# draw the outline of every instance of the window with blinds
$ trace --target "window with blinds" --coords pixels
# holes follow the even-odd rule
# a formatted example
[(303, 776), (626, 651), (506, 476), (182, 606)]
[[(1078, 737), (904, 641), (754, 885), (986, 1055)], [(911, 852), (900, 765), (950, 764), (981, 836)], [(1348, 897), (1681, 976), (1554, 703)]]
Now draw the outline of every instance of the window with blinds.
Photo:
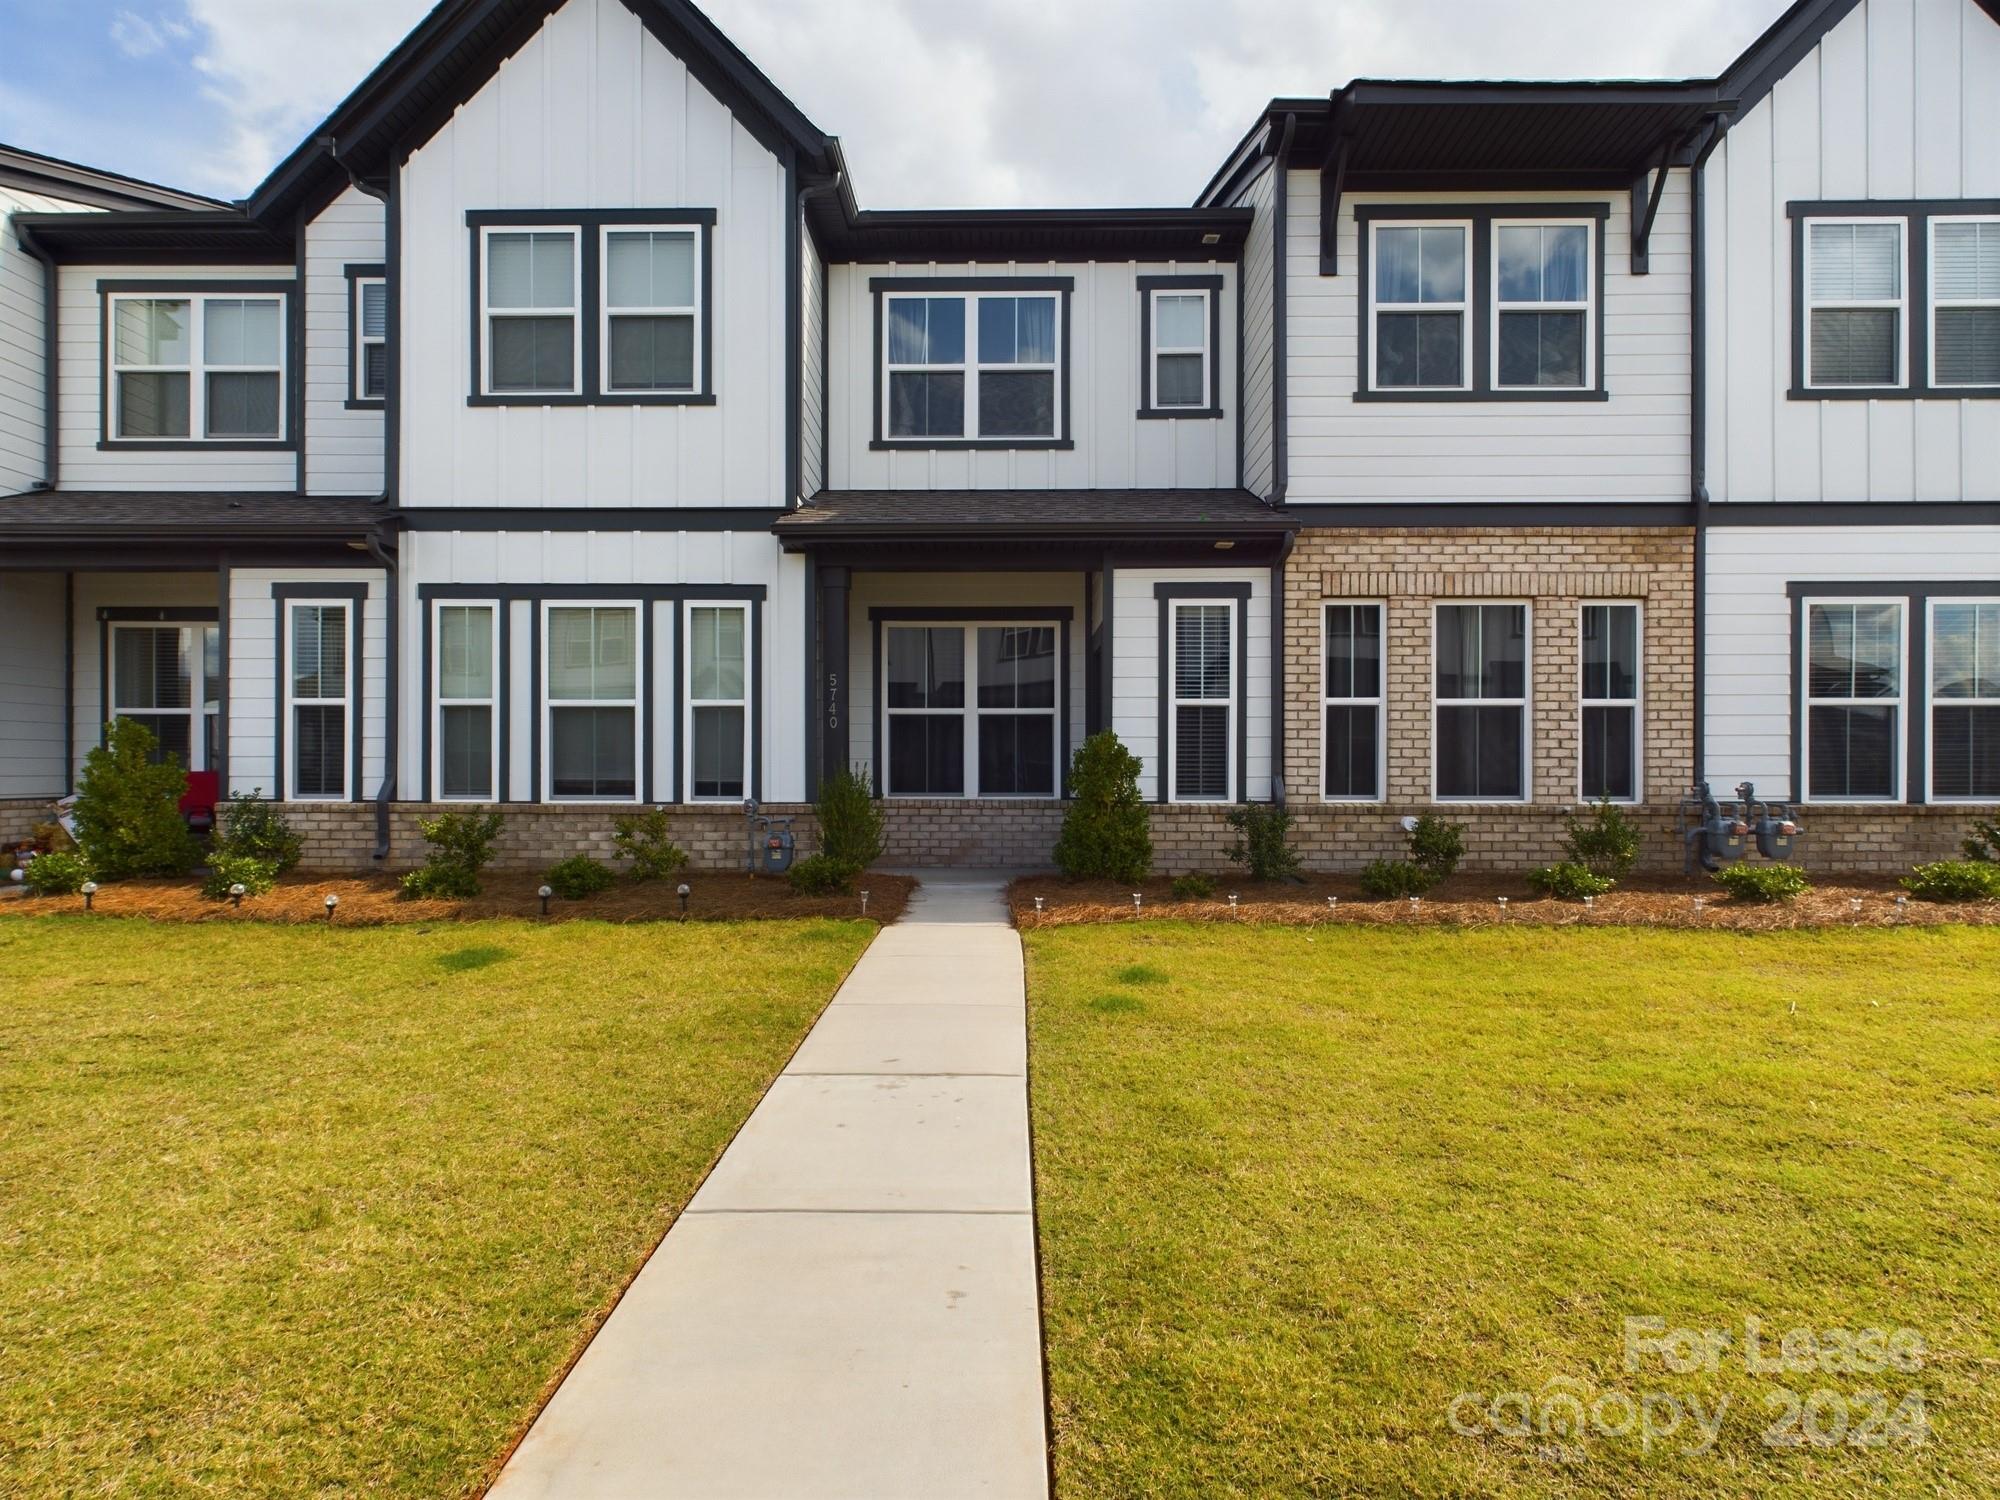
[(435, 607), (434, 630), (435, 710), (433, 775), (438, 797), (445, 800), (491, 800), (495, 794), (495, 764), (497, 757), (497, 657), (496, 606), (491, 603), (439, 603)]
[(288, 670), (286, 682), (290, 734), (287, 746), (290, 797), (300, 800), (346, 800), (349, 795), (348, 776), (351, 721), (348, 605), (335, 603), (293, 602), (288, 609)]
[(1167, 748), (1171, 801), (1230, 801), (1234, 782), (1236, 697), (1234, 606), (1226, 601), (1174, 601), (1169, 641), (1169, 744)]
[(351, 398), (360, 401), (377, 401), (385, 399), (388, 367), (386, 281), (383, 277), (356, 277), (353, 283), (354, 304), (351, 313), (355, 342)]
[(1807, 601), (1804, 611), (1806, 683), (1805, 776), (1809, 799), (1817, 801), (1895, 801), (1900, 799), (1904, 667), (1904, 604), (1900, 601)]
[(2000, 801), (2000, 598), (1981, 600), (1937, 600), (1932, 602), (1929, 648), (1931, 667), (1931, 722), (1930, 755), (1931, 794), (1934, 800)]
[(639, 701), (642, 678), (642, 655), (637, 606), (625, 605), (545, 606), (544, 693), (547, 799), (637, 801), (640, 734)]
[(1896, 387), (1905, 383), (1903, 364), (1905, 300), (1904, 222), (1898, 218), (1855, 221), (1811, 220), (1806, 225), (1805, 305), (1807, 358), (1806, 383), (1813, 387)]
[(485, 263), (481, 283), (484, 353), (483, 390), (493, 394), (576, 394), (580, 361), (579, 305), (581, 300), (579, 229), (555, 228), (534, 231), (483, 229)]
[(1972, 219), (1941, 218), (1931, 220), (1931, 385), (1942, 388), (2000, 386), (2000, 218)]

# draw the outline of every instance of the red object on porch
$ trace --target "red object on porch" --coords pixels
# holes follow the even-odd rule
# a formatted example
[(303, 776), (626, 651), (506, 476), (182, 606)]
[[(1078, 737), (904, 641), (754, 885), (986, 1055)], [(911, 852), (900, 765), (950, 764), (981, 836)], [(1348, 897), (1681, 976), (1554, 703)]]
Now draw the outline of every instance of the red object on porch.
[(192, 771), (187, 773), (187, 790), (178, 803), (178, 809), (193, 829), (202, 830), (213, 827), (220, 792), (218, 771)]

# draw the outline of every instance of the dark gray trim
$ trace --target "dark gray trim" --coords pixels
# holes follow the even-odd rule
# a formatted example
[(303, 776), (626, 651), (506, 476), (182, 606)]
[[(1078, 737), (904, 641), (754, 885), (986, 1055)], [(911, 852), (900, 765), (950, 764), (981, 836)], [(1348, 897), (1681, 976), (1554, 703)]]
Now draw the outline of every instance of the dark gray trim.
[[(303, 347), (303, 275), (300, 267), (291, 278), (100, 278), (94, 283), (99, 315), (98, 370), (99, 420), (97, 451), (170, 452), (256, 452), (281, 453), (302, 451)], [(109, 305), (112, 295), (151, 295), (161, 297), (275, 295), (284, 298), (285, 329), (280, 342), (286, 356), (281, 376), (281, 407), (285, 413), (286, 435), (272, 440), (164, 439), (121, 439), (110, 436), (112, 350)], [(190, 380), (197, 379), (203, 367), (191, 349)]]
[(1640, 501), (1412, 502), (1339, 503), (1335, 502), (1299, 502), (1287, 507), (1283, 514), (1300, 529), (1402, 527), (1492, 529), (1552, 526), (1686, 527), (1694, 524), (1693, 506), (1682, 501)]
[[(1609, 204), (1603, 201), (1547, 202), (1408, 204), (1360, 203), (1353, 210), (1357, 231), (1356, 315), (1357, 319), (1357, 383), (1352, 399), (1359, 403), (1588, 402), (1609, 400), (1605, 368), (1605, 269)], [(1595, 298), (1592, 334), (1595, 385), (1581, 388), (1501, 388), (1492, 384), (1493, 337), (1492, 234), (1495, 219), (1594, 219), (1593, 243)], [(1371, 389), (1371, 223), (1404, 220), (1462, 220), (1471, 222), (1472, 289), (1467, 313), (1471, 327), (1471, 386), (1467, 390)]]
[(2000, 502), (1963, 501), (1765, 502), (1721, 501), (1708, 506), (1708, 524), (1714, 528), (1791, 526), (2000, 526)]
[(73, 572), (64, 573), (64, 765), (63, 784), (65, 797), (75, 792), (76, 740), (76, 697), (75, 576)]
[(217, 771), (220, 796), (226, 800), (231, 792), (228, 761), (232, 737), (230, 680), (231, 664), (231, 618), (232, 566), (229, 554), (225, 550), (218, 562), (218, 599), (216, 611), (218, 634), (218, 743), (209, 746), (210, 765)]
[[(385, 287), (385, 330), (386, 324), (387, 271), (384, 263), (348, 263), (342, 268), (346, 284), (347, 386), (343, 405), (347, 410), (382, 410), (386, 403), (386, 385), (384, 397), (359, 396), (361, 370), (356, 355), (360, 333), (360, 306), (357, 283), (363, 280), (382, 279)], [(390, 338), (385, 336), (385, 383), (387, 355)]]
[(388, 364), (384, 419), (384, 461), (382, 498), (386, 504), (395, 505), (400, 492), (400, 462), (402, 401), (400, 363), (401, 299), (401, 186), (403, 174), (400, 155), (389, 175), (385, 200), (385, 263), (387, 282), (387, 311), (392, 351)]
[(58, 488), (60, 476), (60, 361), (56, 356), (60, 346), (59, 313), (59, 268), (55, 256), (37, 240), (31, 229), (21, 223), (18, 215), (13, 219), (17, 240), (23, 251), (40, 265), (43, 282), (40, 313), (44, 365), (42, 427), (43, 448), (42, 485), (51, 490)]
[(1787, 581), (1786, 597), (1794, 601), (1808, 597), (1873, 598), (1929, 601), (1933, 598), (1983, 598), (2000, 596), (2000, 575), (1990, 580), (1885, 580), (1867, 579)]
[(786, 202), (788, 210), (784, 241), (784, 396), (785, 428), (783, 440), (785, 487), (783, 502), (787, 508), (799, 504), (802, 488), (802, 400), (803, 330), (802, 287), (802, 207), (799, 196), (797, 153), (788, 145), (782, 152)]
[(364, 669), (367, 584), (340, 582), (316, 584), (300, 580), (282, 580), (269, 585), (275, 613), (274, 690), (274, 772), (277, 783), (274, 801), (293, 801), (285, 748), (288, 713), (286, 706), (286, 675), (289, 652), (289, 605), (294, 602), (330, 601), (351, 605), (348, 621), (349, 637), (351, 762), (346, 801), (354, 804), (365, 800), (362, 787), (365, 733)]
[(1671, 140), (1661, 142), (1658, 162), (1645, 168), (1633, 181), (1630, 190), (1630, 273), (1635, 276), (1650, 274), (1650, 238), (1671, 174), (1675, 148)]
[(1248, 639), (1248, 607), (1253, 585), (1241, 582), (1196, 583), (1178, 582), (1156, 582), (1154, 589), (1158, 618), (1157, 647), (1157, 747), (1158, 771), (1155, 802), (1166, 805), (1170, 800), (1173, 769), (1169, 761), (1169, 719), (1171, 711), (1169, 671), (1172, 604), (1185, 600), (1235, 600), (1236, 618), (1232, 647), (1236, 660), (1237, 678), (1235, 706), (1237, 775), (1234, 801), (1247, 803)]
[[(869, 445), (871, 450), (958, 451), (1029, 451), (1074, 449), (1071, 422), (1071, 306), (1074, 277), (936, 277), (876, 276), (869, 279), (873, 324), (872, 408)], [(1053, 292), (1059, 296), (1060, 346), (1058, 361), (1061, 398), (1056, 412), (1057, 428), (1054, 438), (932, 439), (911, 438), (891, 439), (884, 437), (882, 416), (884, 400), (884, 293), (924, 291), (944, 293), (1009, 292)], [(976, 359), (976, 320), (968, 317), (968, 368)]]
[(1689, 342), (1690, 360), (1690, 398), (1689, 477), (1694, 526), (1691, 563), (1692, 616), (1690, 717), (1692, 782), (1697, 785), (1706, 782), (1707, 558), (1710, 498), (1706, 483), (1707, 295), (1705, 159), (1721, 135), (1722, 124), (1713, 121), (1695, 150), (1694, 165), (1690, 171), (1691, 239)]
[(819, 677), (818, 681), (819, 773), (823, 777), (852, 766), (850, 677), (851, 665), (849, 610), (850, 570), (842, 566), (823, 567), (809, 560), (809, 572), (815, 576), (819, 611), (817, 629)]
[(410, 508), (396, 512), (395, 520), (406, 531), (547, 531), (558, 532), (626, 530), (664, 532), (764, 532), (789, 512), (785, 507), (683, 507), (607, 508), (579, 506), (478, 508), (442, 506)]
[[(713, 358), (713, 252), (717, 214), (714, 208), (681, 208), (589, 210), (468, 210), (465, 215), (469, 240), (471, 361), (466, 405), (474, 407), (639, 406), (700, 406), (716, 404)], [(601, 230), (620, 225), (690, 227), (697, 233), (701, 268), (700, 307), (701, 380), (691, 392), (612, 392), (603, 390), (600, 371), (602, 308), (600, 252)], [(580, 277), (578, 317), (580, 341), (578, 389), (573, 392), (487, 394), (482, 391), (484, 321), (481, 304), (483, 272), (481, 230), (514, 227), (576, 229)]]
[[(1296, 115), (1288, 112), (1274, 147), (1273, 216), (1272, 356), (1271, 385), (1272, 490), (1266, 500), (1275, 507), (1284, 505), (1289, 487), (1289, 426), (1288, 269), (1288, 160), (1297, 125)], [(1161, 754), (1164, 766), (1165, 743), (1162, 739)]]
[(512, 802), (511, 785), (512, 693), (511, 674), (512, 652), (512, 606), (504, 601), (496, 601), (496, 623), (499, 634), (499, 681), (496, 685), (497, 699), (496, 711), (500, 716), (496, 781), (496, 801), (503, 803)]
[(802, 723), (805, 728), (801, 753), (805, 799), (809, 802), (817, 802), (824, 721), (819, 711), (819, 701), (825, 682), (820, 644), (818, 569), (808, 560), (804, 568), (804, 598), (802, 655), (804, 686)]
[[(1288, 798), (1285, 781), (1286, 759), (1286, 722), (1287, 696), (1285, 692), (1286, 600), (1286, 564), (1295, 545), (1296, 534), (1287, 536), (1280, 556), (1271, 563), (1269, 585), (1271, 592), (1270, 625), (1270, 735), (1271, 739), (1270, 768), (1272, 802), (1282, 806)], [(1244, 715), (1247, 721), (1247, 694)]]
[(459, 583), (418, 585), (418, 600), (482, 600), (621, 603), (628, 601), (738, 602), (767, 599), (768, 588), (761, 584), (489, 584)]
[(1115, 657), (1115, 579), (1119, 556), (1108, 551), (1103, 554), (1101, 565), (1102, 591), (1098, 671), (1100, 688), (1100, 730), (1109, 731), (1115, 729), (1115, 703), (1113, 690)]
[(1347, 169), (1353, 139), (1343, 133), (1336, 141), (1320, 171), (1320, 255), (1319, 274), (1325, 278), (1339, 275), (1337, 240), (1339, 210), (1346, 188)]
[(305, 440), (306, 419), (305, 382), (306, 363), (305, 298), (307, 253), (307, 219), (302, 212), (294, 217), (294, 255), (298, 293), (292, 316), (287, 318), (287, 368), (297, 372), (296, 378), (286, 382), (281, 376), (281, 392), (289, 403), (287, 430), (295, 436), (297, 456), (294, 466), (294, 487), (300, 493), (309, 493), (309, 457)]
[[(1220, 308), (1224, 279), (1221, 275), (1143, 275), (1136, 278), (1140, 307), (1140, 397), (1136, 417), (1141, 420), (1212, 419), (1225, 415), (1220, 402)], [(1155, 407), (1151, 382), (1154, 365), (1151, 306), (1154, 291), (1206, 291), (1209, 314), (1208, 345), (1208, 376), (1203, 407)]]

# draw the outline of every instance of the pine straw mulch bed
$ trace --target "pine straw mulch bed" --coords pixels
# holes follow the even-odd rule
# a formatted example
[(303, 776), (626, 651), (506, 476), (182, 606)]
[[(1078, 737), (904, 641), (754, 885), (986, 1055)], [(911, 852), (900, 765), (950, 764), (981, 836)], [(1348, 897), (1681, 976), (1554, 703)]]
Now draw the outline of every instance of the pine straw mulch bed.
[[(465, 900), (403, 900), (390, 873), (361, 877), (317, 876), (302, 873), (287, 878), (267, 895), (245, 898), (240, 908), (201, 896), (198, 880), (136, 880), (102, 884), (94, 897), (94, 913), (180, 922), (251, 921), (291, 924), (327, 921), (325, 898), (336, 894), (335, 924), (340, 926), (500, 918), (541, 918), (540, 875), (486, 874), (482, 896)], [(886, 924), (902, 913), (917, 882), (909, 877), (869, 872), (857, 880), (857, 894), (811, 897), (794, 894), (783, 877), (757, 877), (745, 873), (691, 872), (681, 878), (691, 887), (687, 916), (690, 921), (831, 918), (860, 918), (864, 913), (859, 891), (867, 890), (866, 918)], [(621, 882), (607, 891), (575, 902), (551, 897), (548, 921), (586, 919), (622, 923), (679, 920), (678, 879), (641, 883)], [(36, 897), (0, 893), (0, 915), (77, 914), (84, 909), (81, 895)]]
[[(1047, 875), (1016, 879), (1007, 893), (1016, 925), (1023, 928), (1139, 920), (1222, 921), (1297, 926), (1329, 923), (1427, 924), (1635, 925), (1770, 930), (1863, 925), (2000, 924), (2000, 899), (1941, 905), (1911, 898), (1899, 909), (1896, 876), (1813, 876), (1814, 888), (1787, 903), (1738, 903), (1707, 878), (1638, 875), (1591, 906), (1542, 896), (1521, 877), (1461, 873), (1440, 885), (1413, 908), (1406, 898), (1380, 899), (1364, 895), (1354, 877), (1311, 875), (1299, 882), (1262, 883), (1242, 877), (1218, 876), (1213, 897), (1184, 901), (1173, 898), (1170, 878), (1156, 877), (1131, 885)], [(1131, 897), (1136, 890), (1143, 900), (1136, 917)], [(1496, 898), (1509, 898), (1504, 913)], [(1239, 898), (1233, 911), (1227, 897)]]

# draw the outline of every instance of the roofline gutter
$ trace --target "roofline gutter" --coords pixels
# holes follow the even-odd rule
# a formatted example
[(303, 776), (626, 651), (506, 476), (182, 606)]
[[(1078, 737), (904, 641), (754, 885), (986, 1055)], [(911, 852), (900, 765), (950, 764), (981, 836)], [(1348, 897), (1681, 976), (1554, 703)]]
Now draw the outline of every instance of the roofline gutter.
[(44, 283), (42, 300), (44, 441), (44, 474), (36, 486), (36, 490), (54, 490), (58, 486), (60, 471), (59, 432), (58, 267), (54, 257), (35, 235), (33, 226), (16, 223), (16, 237), (23, 250), (42, 266)]
[(1706, 482), (1706, 387), (1707, 383), (1705, 163), (1728, 128), (1727, 118), (1718, 116), (1710, 120), (1705, 137), (1694, 147), (1690, 169), (1691, 221), (1690, 304), (1690, 488), (1693, 507), (1692, 574), (1691, 709), (1692, 716), (1691, 779), (1697, 786), (1705, 781), (1707, 546), (1710, 498)]

